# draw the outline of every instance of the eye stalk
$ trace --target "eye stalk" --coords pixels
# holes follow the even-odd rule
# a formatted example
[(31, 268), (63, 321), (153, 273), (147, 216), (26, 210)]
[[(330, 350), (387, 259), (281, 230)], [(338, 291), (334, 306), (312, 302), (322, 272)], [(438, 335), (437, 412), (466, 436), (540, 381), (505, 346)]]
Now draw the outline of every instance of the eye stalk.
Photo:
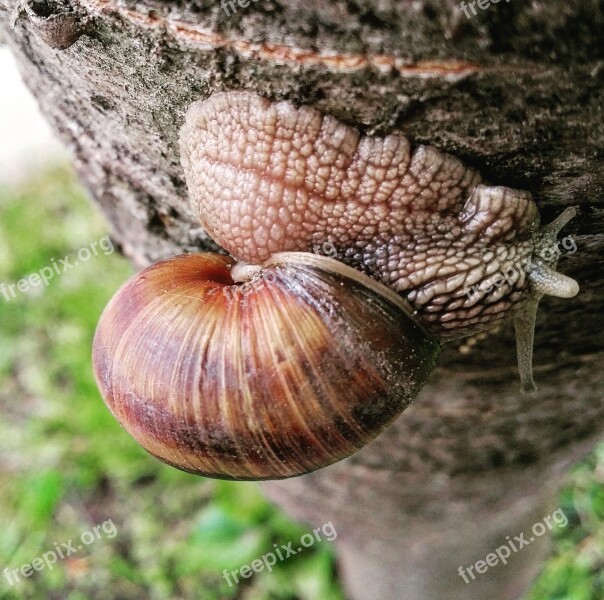
[(532, 358), (537, 311), (539, 302), (544, 295), (549, 295), (562, 298), (573, 298), (579, 291), (579, 285), (575, 280), (556, 271), (558, 259), (558, 253), (550, 250), (558, 244), (557, 236), (567, 223), (577, 215), (576, 207), (568, 207), (553, 221), (542, 228), (528, 270), (528, 276), (530, 292), (529, 298), (516, 310), (514, 321), (518, 363), (522, 391), (529, 394), (537, 390), (533, 379)]

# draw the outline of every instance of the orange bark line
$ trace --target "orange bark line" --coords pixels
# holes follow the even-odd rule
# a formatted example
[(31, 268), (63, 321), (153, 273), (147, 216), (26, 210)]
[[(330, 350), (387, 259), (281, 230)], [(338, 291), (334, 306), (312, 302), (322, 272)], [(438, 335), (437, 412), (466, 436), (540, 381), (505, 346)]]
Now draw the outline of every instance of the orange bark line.
[(261, 43), (225, 37), (208, 28), (181, 20), (173, 19), (122, 7), (114, 0), (83, 0), (83, 4), (93, 13), (110, 13), (115, 14), (132, 23), (148, 29), (164, 29), (176, 40), (185, 45), (201, 49), (228, 48), (245, 58), (258, 59), (281, 64), (290, 64), (309, 67), (322, 66), (334, 71), (347, 72), (356, 71), (372, 67), (384, 72), (395, 70), (402, 76), (425, 78), (442, 77), (455, 80), (477, 72), (482, 69), (475, 63), (459, 60), (436, 60), (414, 61), (387, 54), (363, 54), (339, 53), (332, 51), (316, 51), (279, 44), (265, 42)]

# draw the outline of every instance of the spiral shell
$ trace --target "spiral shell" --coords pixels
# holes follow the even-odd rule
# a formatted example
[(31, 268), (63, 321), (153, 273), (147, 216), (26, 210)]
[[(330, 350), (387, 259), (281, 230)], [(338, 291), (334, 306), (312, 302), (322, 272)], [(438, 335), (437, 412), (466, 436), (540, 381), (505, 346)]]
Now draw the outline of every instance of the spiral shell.
[(368, 443), (407, 406), (425, 382), (439, 353), (440, 345), (411, 318), (407, 303), (386, 287), (332, 259), (304, 253), (281, 253), (272, 257), (244, 283), (236, 283), (231, 274), (233, 259), (213, 254), (182, 255), (152, 265), (128, 281), (114, 297), (102, 315), (93, 344), (95, 378), (112, 413), (147, 451), (179, 469), (212, 477), (240, 479), (282, 478), (306, 473), (342, 459)]

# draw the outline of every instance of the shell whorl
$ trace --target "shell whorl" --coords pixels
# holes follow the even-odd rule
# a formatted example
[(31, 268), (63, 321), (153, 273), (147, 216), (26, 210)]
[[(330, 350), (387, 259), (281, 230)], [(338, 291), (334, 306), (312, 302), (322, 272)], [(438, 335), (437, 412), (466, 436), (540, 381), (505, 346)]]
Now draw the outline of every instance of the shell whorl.
[(304, 253), (275, 254), (247, 283), (238, 285), (230, 275), (234, 260), (217, 254), (182, 255), (156, 263), (135, 276), (120, 289), (104, 311), (93, 342), (93, 362), (98, 385), (111, 412), (145, 449), (165, 462), (183, 470), (220, 478), (255, 479), (290, 477), (318, 469), (350, 455), (376, 437), (410, 403), (429, 376), (441, 346), (412, 319), (406, 302), (391, 290), (336, 260)]

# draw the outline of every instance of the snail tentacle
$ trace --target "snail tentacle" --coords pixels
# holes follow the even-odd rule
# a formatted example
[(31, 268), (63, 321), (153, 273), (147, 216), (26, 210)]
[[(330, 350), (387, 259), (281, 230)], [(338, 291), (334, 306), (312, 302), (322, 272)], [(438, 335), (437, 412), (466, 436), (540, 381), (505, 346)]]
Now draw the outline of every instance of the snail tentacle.
[(577, 295), (579, 291), (579, 285), (575, 280), (563, 274), (556, 271), (543, 262), (539, 262), (532, 265), (529, 271), (528, 276), (535, 294), (539, 297), (545, 295), (549, 295), (561, 298), (571, 298)]
[(525, 393), (531, 393), (536, 391), (533, 376), (533, 353), (534, 337), (536, 318), (539, 302), (539, 298), (532, 298), (527, 301), (515, 312), (514, 321), (518, 367), (521, 384), (521, 391)]
[(545, 236), (551, 236), (551, 239), (555, 239), (564, 227), (577, 215), (577, 211), (576, 207), (572, 206), (567, 208), (550, 223), (542, 227), (542, 234)]
[(575, 280), (555, 270), (558, 260), (558, 253), (550, 251), (557, 243), (557, 237), (562, 229), (577, 213), (575, 207), (568, 207), (553, 221), (541, 228), (540, 237), (535, 246), (535, 251), (529, 262), (527, 275), (530, 287), (530, 297), (515, 311), (514, 322), (516, 341), (518, 366), (521, 382), (521, 390), (526, 393), (530, 393), (536, 390), (533, 378), (532, 356), (537, 312), (539, 303), (544, 294), (562, 298), (573, 298), (579, 291), (579, 285)]

